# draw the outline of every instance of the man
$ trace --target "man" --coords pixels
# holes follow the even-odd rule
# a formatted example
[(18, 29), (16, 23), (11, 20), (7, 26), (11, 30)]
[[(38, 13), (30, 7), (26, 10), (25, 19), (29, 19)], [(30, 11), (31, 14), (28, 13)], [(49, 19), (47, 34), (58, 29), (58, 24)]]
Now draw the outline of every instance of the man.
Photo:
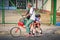
[(34, 8), (33, 8), (31, 3), (27, 3), (29, 4), (27, 5), (29, 9), (30, 9), (28, 15), (27, 13), (26, 17), (30, 16), (29, 20), (27, 21), (26, 26), (25, 24), (27, 34), (25, 35), (30, 36), (29, 32), (30, 34), (30, 25), (35, 19), (35, 13)]

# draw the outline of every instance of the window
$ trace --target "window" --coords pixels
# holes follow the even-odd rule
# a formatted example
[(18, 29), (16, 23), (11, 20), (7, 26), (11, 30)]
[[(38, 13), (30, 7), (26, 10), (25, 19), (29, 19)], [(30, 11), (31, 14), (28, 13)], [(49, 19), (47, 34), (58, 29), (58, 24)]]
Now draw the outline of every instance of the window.
[(16, 0), (9, 0), (9, 6), (16, 6)]
[(0, 0), (0, 6), (2, 6), (2, 0)]
[(26, 0), (17, 0), (17, 8), (20, 9), (26, 9)]
[(36, 0), (34, 0), (34, 3), (36, 3)]

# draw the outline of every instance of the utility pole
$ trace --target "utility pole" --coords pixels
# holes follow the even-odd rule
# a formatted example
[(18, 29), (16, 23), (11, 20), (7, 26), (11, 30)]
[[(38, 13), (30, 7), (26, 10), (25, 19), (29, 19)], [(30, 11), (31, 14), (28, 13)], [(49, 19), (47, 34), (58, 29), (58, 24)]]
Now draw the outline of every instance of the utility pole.
[(4, 4), (4, 0), (2, 0), (2, 24), (5, 24), (5, 11)]
[(56, 8), (57, 0), (53, 0), (54, 5), (53, 14), (53, 25), (56, 25)]

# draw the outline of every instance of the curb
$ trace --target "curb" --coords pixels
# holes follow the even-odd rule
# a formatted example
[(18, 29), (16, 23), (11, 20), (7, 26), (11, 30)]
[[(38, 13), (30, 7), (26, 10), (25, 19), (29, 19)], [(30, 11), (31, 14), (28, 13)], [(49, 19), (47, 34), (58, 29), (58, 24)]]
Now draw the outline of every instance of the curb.
[(0, 31), (0, 35), (8, 35), (10, 33), (7, 31)]
[(60, 30), (58, 30), (54, 32), (56, 33), (54, 34), (60, 34)]

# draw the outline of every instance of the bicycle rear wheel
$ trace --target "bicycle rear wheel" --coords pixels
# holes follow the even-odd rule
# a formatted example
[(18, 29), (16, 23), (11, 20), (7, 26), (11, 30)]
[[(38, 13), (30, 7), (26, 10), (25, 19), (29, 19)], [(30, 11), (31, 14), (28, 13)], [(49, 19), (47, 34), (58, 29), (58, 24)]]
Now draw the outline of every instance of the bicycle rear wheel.
[(20, 37), (21, 35), (21, 29), (18, 27), (13, 27), (10, 31), (11, 36), (14, 37)]

